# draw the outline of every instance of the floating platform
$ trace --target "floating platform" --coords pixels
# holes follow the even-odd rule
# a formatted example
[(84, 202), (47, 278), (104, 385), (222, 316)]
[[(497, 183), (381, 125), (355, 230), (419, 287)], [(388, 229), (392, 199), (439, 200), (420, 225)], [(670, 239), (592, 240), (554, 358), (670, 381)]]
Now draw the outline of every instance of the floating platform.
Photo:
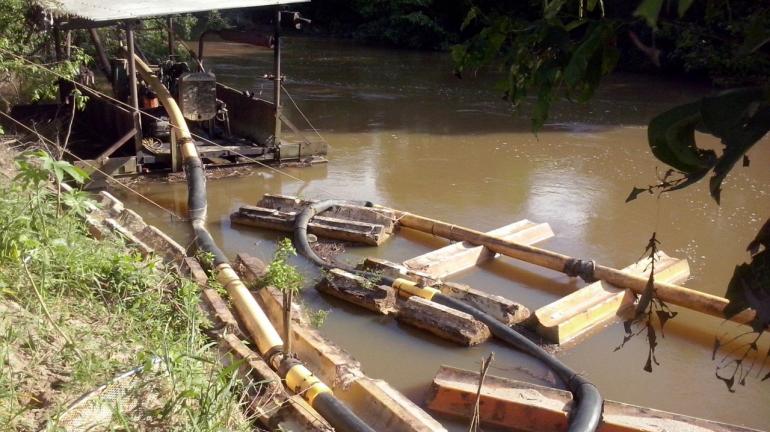
[[(544, 432), (562, 432), (567, 430), (568, 414), (572, 404), (572, 394), (566, 391), (488, 375), (485, 379), (480, 395), (479, 412), (482, 424), (508, 428), (519, 431)], [(617, 402), (605, 400), (599, 432), (761, 432), (753, 429)], [(474, 410), (479, 380), (478, 373), (446, 366), (442, 366), (435, 377), (427, 401), (427, 406), (431, 411), (454, 417), (470, 418)]]
[[(392, 212), (355, 205), (340, 205), (332, 208), (314, 217), (308, 226), (309, 232), (321, 238), (353, 243), (377, 246), (383, 243), (393, 234), (395, 227), (395, 218)], [(299, 213), (309, 202), (292, 197), (268, 194), (263, 197), (256, 206), (242, 206), (230, 216), (231, 222), (235, 224), (287, 232), (293, 231), (295, 218)]]

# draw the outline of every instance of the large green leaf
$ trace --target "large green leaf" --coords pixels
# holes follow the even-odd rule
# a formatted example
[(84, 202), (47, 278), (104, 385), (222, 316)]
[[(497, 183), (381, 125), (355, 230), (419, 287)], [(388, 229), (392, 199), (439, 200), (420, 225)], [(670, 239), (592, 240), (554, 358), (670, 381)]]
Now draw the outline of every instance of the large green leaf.
[(713, 163), (715, 156), (713, 151), (704, 151), (698, 148), (695, 142), (694, 135), (695, 127), (701, 122), (700, 103), (696, 102), (675, 107), (653, 118), (648, 127), (648, 138), (651, 150), (658, 159), (676, 169), (687, 174), (697, 173), (709, 168)]

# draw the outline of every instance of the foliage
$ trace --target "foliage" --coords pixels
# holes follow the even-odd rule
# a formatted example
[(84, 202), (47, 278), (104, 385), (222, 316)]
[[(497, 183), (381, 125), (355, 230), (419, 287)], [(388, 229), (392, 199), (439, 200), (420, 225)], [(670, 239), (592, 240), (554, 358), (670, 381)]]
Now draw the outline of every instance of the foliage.
[(650, 275), (645, 289), (637, 302), (634, 315), (631, 319), (623, 321), (625, 333), (622, 343), (614, 349), (617, 351), (624, 347), (626, 343), (643, 332), (645, 333), (648, 345), (648, 356), (643, 370), (651, 373), (653, 369), (653, 364), (660, 365), (655, 355), (655, 351), (658, 345), (657, 333), (655, 323), (656, 319), (661, 332), (661, 336), (665, 337), (663, 330), (666, 323), (677, 315), (677, 312), (673, 312), (668, 305), (655, 294), (655, 265), (659, 258), (658, 252), (660, 243), (656, 237), (656, 233), (653, 233), (645, 250), (645, 254), (649, 260), (649, 267)]
[(272, 261), (269, 265), (265, 274), (262, 280), (262, 286), (272, 286), (284, 291), (291, 291), (295, 293), (299, 292), (302, 288), (303, 278), (296, 268), (288, 264), (288, 258), (298, 255), (289, 238), (285, 238), (279, 242), (278, 248), (275, 252)]
[[(552, 102), (562, 94), (575, 101), (586, 101), (592, 96), (602, 77), (614, 70), (619, 54), (615, 43), (616, 23), (602, 19), (590, 20), (583, 16), (572, 15), (560, 16), (559, 12), (564, 5), (564, 1), (553, 1), (546, 7), (542, 18), (533, 21), (505, 15), (486, 15), (478, 8), (472, 8), (463, 24), (464, 28), (473, 25), (481, 29), (466, 42), (455, 46), (452, 51), (457, 74), (461, 76), (466, 71), (474, 71), (492, 63), (498, 64), (506, 73), (506, 80), (501, 84), (505, 98), (518, 108), (530, 93), (535, 95), (536, 102), (531, 115), (533, 130), (539, 130), (547, 119)], [(596, 12), (598, 2), (592, 1), (586, 5), (586, 12)]]
[[(87, 195), (77, 191), (63, 192), (61, 201), (54, 188), (46, 187), (49, 180), (79, 182), (86, 178), (73, 167), (36, 151), (18, 158), (18, 181), (0, 188), (0, 308), (0, 387), (0, 423), (13, 430), (39, 430), (39, 425), (29, 416), (45, 407), (46, 416), (57, 413), (76, 397), (120, 373), (159, 358), (163, 366), (152, 381), (159, 383), (162, 405), (142, 419), (180, 430), (214, 431), (242, 429), (248, 424), (235, 424), (233, 414), (239, 404), (235, 382), (236, 361), (229, 369), (217, 367), (217, 352), (200, 337), (200, 327), (205, 321), (198, 308), (199, 286), (164, 270), (160, 261), (129, 250), (119, 237), (107, 237), (98, 242), (90, 236), (81, 214), (93, 205)], [(65, 394), (64, 399), (30, 399), (29, 392), (46, 384), (46, 376), (68, 376), (51, 391)], [(60, 346), (55, 335), (37, 315), (42, 307), (52, 311), (54, 326), (75, 343)], [(115, 413), (113, 426), (122, 430), (142, 429), (127, 413)], [(11, 302), (18, 304), (21, 311), (6, 314), (6, 307)], [(48, 428), (56, 429), (55, 420)]]
[(6, 103), (16, 103), (27, 98), (34, 100), (54, 100), (57, 95), (57, 78), (49, 72), (18, 59), (8, 53), (22, 56), (26, 59), (44, 63), (59, 75), (72, 79), (79, 75), (81, 66), (90, 62), (90, 57), (80, 48), (73, 46), (70, 60), (57, 60), (53, 49), (54, 35), (50, 23), (39, 8), (33, 7), (29, 0), (0, 0), (0, 84), (4, 84), (14, 89), (11, 101), (6, 99)]

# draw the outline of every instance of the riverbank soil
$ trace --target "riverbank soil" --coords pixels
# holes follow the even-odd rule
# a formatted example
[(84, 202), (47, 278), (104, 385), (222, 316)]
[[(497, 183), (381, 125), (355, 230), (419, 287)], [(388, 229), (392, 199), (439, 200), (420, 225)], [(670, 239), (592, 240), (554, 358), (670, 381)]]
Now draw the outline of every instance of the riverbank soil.
[[(94, 421), (97, 427), (87, 430), (252, 430), (248, 421), (240, 413), (233, 370), (219, 368), (216, 355), (199, 332), (205, 321), (198, 308), (199, 287), (179, 276), (155, 257), (139, 255), (115, 235), (98, 240), (91, 238), (81, 215), (89, 197), (78, 191), (59, 195), (49, 185), (50, 173), (42, 168), (40, 156), (29, 158), (27, 167), (14, 164), (13, 140), (6, 137), (0, 143), (0, 319), (0, 423), (5, 431), (74, 430), (73, 425)], [(68, 406), (82, 395), (139, 366), (150, 366), (130, 388), (121, 388), (117, 399), (108, 399), (105, 391), (100, 409), (84, 410), (74, 416), (67, 412)]]

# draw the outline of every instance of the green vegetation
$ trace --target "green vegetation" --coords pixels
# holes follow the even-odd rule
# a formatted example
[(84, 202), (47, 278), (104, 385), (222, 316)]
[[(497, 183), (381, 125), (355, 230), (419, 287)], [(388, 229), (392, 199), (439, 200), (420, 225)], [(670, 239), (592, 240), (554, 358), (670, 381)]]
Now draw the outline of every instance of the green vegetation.
[[(54, 33), (47, 26), (43, 11), (31, 5), (29, 0), (0, 0), (0, 50), (6, 50), (30, 60), (36, 60), (46, 64), (57, 73), (68, 78), (76, 78), (81, 72), (81, 65), (90, 63), (90, 57), (80, 48), (73, 46), (69, 61), (58, 57), (53, 49)], [(11, 105), (27, 99), (36, 100), (52, 100), (56, 98), (58, 87), (56, 82), (48, 72), (4, 54), (0, 54), (0, 109), (8, 109)]]
[[(279, 243), (277, 248), (264, 276), (257, 284), (258, 288), (269, 286), (274, 287), (285, 293), (290, 292), (294, 295), (299, 294), (304, 286), (304, 278), (300, 272), (293, 266), (288, 263), (289, 258), (297, 255), (290, 238), (284, 238)], [(320, 328), (328, 317), (330, 310), (318, 309), (313, 309), (300, 300), (303, 312), (312, 326)]]
[[(144, 365), (150, 386), (139, 387), (131, 397), (145, 399), (148, 390), (156, 403), (141, 404), (141, 409), (113, 413), (111, 426), (98, 430), (144, 430), (162, 425), (164, 430), (220, 431), (250, 429), (247, 420), (240, 416), (234, 369), (218, 367), (216, 352), (199, 333), (205, 321), (198, 308), (199, 289), (194, 283), (178, 277), (153, 256), (144, 257), (128, 248), (119, 237), (110, 237), (98, 241), (90, 237), (82, 215), (93, 203), (81, 191), (65, 192), (47, 185), (69, 181), (77, 183), (84, 179), (83, 171), (40, 152), (31, 152), (18, 157), (18, 173), (13, 183), (0, 185), (0, 355), (0, 424), (12, 430), (57, 430), (56, 418), (77, 397), (123, 372)], [(160, 367), (148, 367), (159, 357)]]

